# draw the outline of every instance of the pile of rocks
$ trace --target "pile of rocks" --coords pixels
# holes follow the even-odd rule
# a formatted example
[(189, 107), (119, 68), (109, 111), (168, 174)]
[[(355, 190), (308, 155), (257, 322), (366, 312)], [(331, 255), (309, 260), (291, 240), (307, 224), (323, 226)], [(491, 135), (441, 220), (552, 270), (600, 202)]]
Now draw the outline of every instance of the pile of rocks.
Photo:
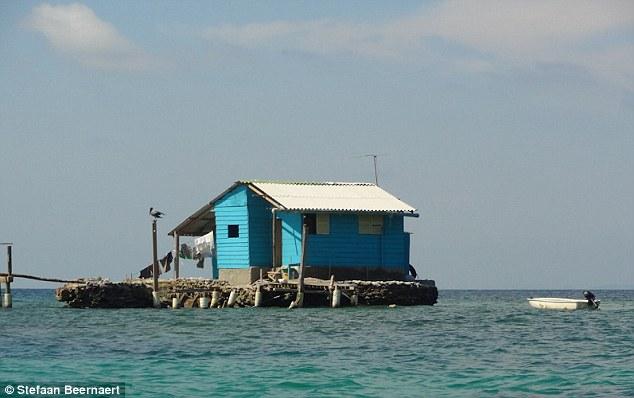
[(350, 282), (356, 285), (356, 290), (358, 297), (358, 301), (360, 305), (389, 305), (393, 304), (400, 305), (432, 305), (437, 303), (438, 291), (432, 281), (361, 281), (358, 280)]
[(143, 283), (114, 283), (106, 281), (89, 281), (85, 283), (72, 283), (56, 289), (56, 299), (65, 303), (69, 306), (75, 308), (141, 308), (152, 307), (153, 303), (152, 298), (152, 289)]
[(170, 280), (160, 281), (160, 290), (168, 295), (173, 294), (182, 293), (205, 292), (210, 292), (214, 290), (221, 290), (230, 288), (229, 283), (226, 281), (198, 278), (183, 278), (176, 280)]

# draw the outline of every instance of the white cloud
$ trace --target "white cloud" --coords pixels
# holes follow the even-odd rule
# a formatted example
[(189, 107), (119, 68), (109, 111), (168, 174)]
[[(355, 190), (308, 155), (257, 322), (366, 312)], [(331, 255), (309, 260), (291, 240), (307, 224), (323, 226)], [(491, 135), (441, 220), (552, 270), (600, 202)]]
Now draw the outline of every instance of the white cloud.
[(423, 34), (438, 36), (496, 56), (521, 62), (562, 62), (587, 41), (603, 34), (623, 28), (634, 28), (634, 4), (630, 1), (614, 1), (562, 0), (558, 1), (542, 0), (529, 1), (517, 0), (483, 0), (477, 1), (456, 0), (443, 3), (429, 12), (412, 19), (409, 25), (411, 30), (425, 26)]
[(102, 69), (137, 70), (143, 69), (147, 66), (149, 58), (144, 52), (119, 33), (113, 25), (100, 19), (89, 7), (81, 4), (57, 5), (41, 4), (33, 9), (26, 22), (29, 27), (42, 33), (56, 50), (72, 56), (86, 66)]
[[(432, 60), (442, 60), (474, 70), (490, 70), (497, 65), (529, 68), (541, 64), (566, 64), (582, 68), (602, 78), (632, 86), (634, 63), (630, 52), (633, 46), (634, 16), (634, 2), (630, 0), (530, 0), (449, 0), (430, 7), (424, 7), (411, 15), (379, 23), (352, 23), (327, 20), (305, 21), (279, 21), (238, 25), (225, 25), (207, 28), (204, 37), (214, 42), (249, 48), (290, 49), (323, 55), (336, 54), (350, 54), (376, 58)], [(468, 51), (456, 52), (447, 55), (431, 44), (435, 38)], [(627, 37), (610, 41), (610, 35)]]
[(297, 50), (324, 55), (333, 54), (354, 54), (372, 56), (386, 56), (395, 55), (394, 51), (381, 43), (388, 37), (381, 31), (381, 27), (368, 24), (359, 24), (339, 23), (328, 20), (294, 22), (290, 21), (276, 21), (265, 23), (255, 23), (243, 25), (227, 24), (208, 28), (204, 31), (203, 36), (213, 42), (248, 48), (265, 48), (274, 49)]
[(256, 23), (244, 25), (236, 25), (228, 24), (206, 29), (203, 36), (210, 40), (247, 48), (255, 48), (262, 47), (295, 49), (318, 54), (350, 53), (368, 55), (385, 55), (389, 54), (372, 54), (375, 48), (382, 53), (384, 49), (378, 49), (376, 45), (370, 38), (376, 35), (374, 26), (363, 24), (340, 23), (330, 20), (296, 22), (288, 21), (277, 21), (266, 23)]

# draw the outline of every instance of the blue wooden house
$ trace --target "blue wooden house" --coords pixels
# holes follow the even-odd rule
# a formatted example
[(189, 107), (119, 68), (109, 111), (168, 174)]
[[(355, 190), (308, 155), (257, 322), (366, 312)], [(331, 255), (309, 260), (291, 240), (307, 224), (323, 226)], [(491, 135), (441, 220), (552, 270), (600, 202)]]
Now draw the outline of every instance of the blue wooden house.
[(297, 267), (301, 261), (303, 224), (306, 224), (306, 235), (305, 269), (306, 275), (327, 279), (333, 274), (337, 280), (354, 279), (378, 280), (387, 279), (405, 279), (409, 268), (410, 234), (404, 230), (404, 217), (418, 217), (415, 209), (372, 183), (238, 181), (185, 220), (170, 232), (177, 242), (180, 236), (201, 236), (214, 230), (216, 256), (213, 262), (213, 276), (236, 283), (248, 283), (258, 279), (261, 269), (269, 270), (274, 267)]

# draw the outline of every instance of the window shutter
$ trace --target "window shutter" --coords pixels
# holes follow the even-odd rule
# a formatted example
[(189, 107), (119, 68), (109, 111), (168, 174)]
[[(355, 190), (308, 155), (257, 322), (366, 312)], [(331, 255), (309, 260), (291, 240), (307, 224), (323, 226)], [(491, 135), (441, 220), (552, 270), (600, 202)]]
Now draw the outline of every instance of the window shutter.
[(372, 234), (382, 234), (383, 228), (383, 219), (384, 219), (383, 215), (372, 215), (370, 229)]
[(359, 234), (369, 234), (370, 232), (370, 215), (368, 214), (360, 214), (358, 215), (359, 227)]
[(358, 214), (359, 226), (359, 234), (382, 234), (383, 226), (383, 215), (365, 214)]
[(330, 232), (330, 214), (328, 213), (317, 213), (316, 220), (316, 233), (319, 234), (329, 234)]

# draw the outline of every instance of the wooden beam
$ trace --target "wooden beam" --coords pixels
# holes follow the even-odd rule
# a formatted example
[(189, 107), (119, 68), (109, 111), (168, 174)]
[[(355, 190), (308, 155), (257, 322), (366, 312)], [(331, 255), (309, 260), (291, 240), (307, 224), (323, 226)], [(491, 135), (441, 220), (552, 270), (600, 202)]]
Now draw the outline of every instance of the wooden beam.
[(6, 273), (0, 273), (0, 278), (5, 278), (10, 277), (10, 283), (15, 278), (19, 278), (35, 280), (48, 282), (65, 283), (85, 283), (88, 281), (82, 280), (66, 280), (54, 278), (40, 277), (31, 275), (19, 274), (13, 274), (9, 277)]
[[(5, 280), (6, 288), (5, 295), (7, 294), (11, 295), (11, 287), (12, 277), (11, 279), (12, 271), (12, 247), (11, 245), (7, 245), (7, 272), (8, 276), (6, 282)], [(10, 304), (9, 302), (9, 306), (11, 306)]]
[(300, 266), (299, 270), (298, 287), (298, 293), (304, 293), (304, 283), (306, 255), (306, 250), (308, 238), (308, 228), (307, 224), (303, 224), (302, 231), (302, 246)]
[(272, 215), (272, 225), (271, 229), (272, 239), (272, 269), (275, 269), (277, 261), (277, 255), (276, 246), (278, 242), (277, 243), (276, 236), (276, 209), (272, 209), (271, 213)]
[[(304, 286), (305, 263), (307, 240), (308, 236), (308, 228), (307, 224), (303, 223), (302, 230), (302, 246), (300, 266), (299, 271), (299, 275), (297, 287), (297, 297), (295, 303), (296, 307), (302, 307), (303, 305), (305, 291)], [(290, 274), (289, 277), (290, 280)]]
[(180, 236), (179, 234), (175, 232), (174, 235), (175, 254), (174, 259), (174, 267), (175, 279), (179, 279), (179, 275), (180, 257), (179, 258), (180, 252)]

